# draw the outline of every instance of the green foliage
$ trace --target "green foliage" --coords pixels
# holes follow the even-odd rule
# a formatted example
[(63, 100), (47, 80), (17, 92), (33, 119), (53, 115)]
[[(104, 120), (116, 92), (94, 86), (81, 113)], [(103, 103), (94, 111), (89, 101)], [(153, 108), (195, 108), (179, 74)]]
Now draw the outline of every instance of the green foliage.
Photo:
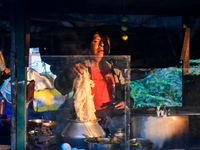
[(164, 106), (167, 102), (168, 106), (181, 106), (182, 104), (182, 70), (178, 68), (174, 67), (170, 67), (172, 68), (159, 69), (154, 72), (143, 79), (132, 81), (131, 82), (131, 96), (134, 100), (134, 106), (132, 107), (149, 107)]

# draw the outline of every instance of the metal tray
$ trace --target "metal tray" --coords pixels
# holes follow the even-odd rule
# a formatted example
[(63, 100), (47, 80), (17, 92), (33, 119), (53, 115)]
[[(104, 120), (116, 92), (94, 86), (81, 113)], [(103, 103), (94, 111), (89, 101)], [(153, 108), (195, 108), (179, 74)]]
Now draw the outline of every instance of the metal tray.
[[(37, 127), (42, 125), (42, 119), (31, 119), (33, 120), (28, 120), (28, 126), (31, 127)], [(48, 120), (43, 120), (43, 126), (50, 127), (58, 125), (57, 124), (57, 122), (56, 121)]]

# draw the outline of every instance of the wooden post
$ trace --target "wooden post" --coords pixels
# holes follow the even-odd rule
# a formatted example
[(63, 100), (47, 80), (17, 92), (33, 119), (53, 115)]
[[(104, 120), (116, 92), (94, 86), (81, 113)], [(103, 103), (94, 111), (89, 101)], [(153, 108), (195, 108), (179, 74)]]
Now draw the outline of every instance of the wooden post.
[(189, 64), (190, 56), (190, 28), (188, 28), (188, 27), (184, 25), (185, 30), (185, 34), (184, 39), (182, 51), (180, 60), (184, 61), (183, 62), (183, 75), (185, 75), (189, 74), (190, 62)]
[(25, 38), (26, 32), (26, 26), (25, 7), (25, 1), (23, 0), (18, 0), (16, 3), (16, 46), (17, 66), (17, 135), (16, 139), (17, 145), (17, 149), (24, 150), (26, 149), (26, 123), (27, 119), (26, 114), (26, 82), (25, 77), (26, 73), (25, 58), (25, 52), (26, 42)]
[(191, 100), (190, 94), (187, 94), (191, 92), (188, 89), (189, 84), (191, 86), (189, 83), (191, 83), (191, 81), (189, 77), (190, 71), (190, 62), (189, 64), (190, 56), (190, 33), (189, 22), (189, 18), (188, 16), (184, 16), (183, 19), (183, 29), (185, 30), (182, 51), (180, 61), (181, 59), (183, 63), (182, 74), (182, 105), (185, 107), (192, 106), (193, 102)]
[(11, 140), (11, 150), (16, 150), (16, 127), (17, 109), (17, 104), (16, 91), (16, 87), (17, 83), (15, 81), (16, 75), (15, 77), (16, 67), (15, 61), (16, 49), (16, 19), (15, 15), (16, 11), (15, 1), (13, 0), (12, 0), (10, 12), (11, 32), (11, 44), (10, 61), (11, 79), (11, 98), (12, 102), (11, 107)]

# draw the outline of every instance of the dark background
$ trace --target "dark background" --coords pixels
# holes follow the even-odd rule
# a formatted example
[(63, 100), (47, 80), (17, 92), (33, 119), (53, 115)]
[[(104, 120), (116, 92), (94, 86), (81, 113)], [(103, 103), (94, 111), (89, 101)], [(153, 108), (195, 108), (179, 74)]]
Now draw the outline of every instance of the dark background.
[[(107, 31), (111, 38), (111, 55), (131, 55), (131, 68), (161, 68), (179, 65), (183, 42), (184, 32), (183, 23), (185, 23), (191, 28), (190, 51), (190, 55), (191, 59), (199, 59), (200, 57), (199, 45), (200, 37), (200, 10), (199, 8), (200, 4), (199, 0), (131, 0), (117, 0), (113, 1), (109, 0), (95, 0), (75, 0), (71, 1), (67, 0), (60, 0), (56, 1), (50, 0), (28, 0), (24, 2), (25, 6), (25, 15), (27, 23), (27, 33), (30, 33), (30, 47), (40, 47), (40, 51), (41, 55), (68, 55), (85, 54), (86, 52), (83, 46), (88, 32), (95, 28), (101, 28)], [(6, 58), (9, 58), (11, 25), (10, 19), (14, 17), (11, 11), (14, 5), (16, 5), (18, 1), (5, 0), (0, 0), (0, 47)], [(126, 33), (129, 37), (127, 41), (123, 41), (121, 37), (123, 33), (121, 29), (122, 24), (124, 24), (121, 20), (124, 15), (128, 16), (128, 20), (125, 24), (128, 28)]]

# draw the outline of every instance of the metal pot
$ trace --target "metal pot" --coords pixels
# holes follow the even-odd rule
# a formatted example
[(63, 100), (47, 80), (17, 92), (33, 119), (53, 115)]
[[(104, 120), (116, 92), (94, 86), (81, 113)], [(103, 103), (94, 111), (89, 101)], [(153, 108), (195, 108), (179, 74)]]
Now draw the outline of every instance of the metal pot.
[(106, 135), (106, 134), (102, 127), (99, 125), (98, 120), (94, 121), (83, 121), (73, 120), (69, 119), (69, 123), (68, 124), (64, 130), (61, 134), (62, 137), (65, 142), (70, 144), (73, 147), (82, 148), (86, 148), (88, 144), (83, 141), (86, 139), (84, 135), (88, 135), (90, 137), (100, 137), (98, 136), (105, 137)]
[(53, 144), (52, 140), (53, 141), (55, 141), (56, 137), (55, 134), (53, 134), (50, 132), (46, 135), (37, 136), (35, 132), (37, 131), (34, 130), (32, 130), (28, 132), (28, 139), (29, 145), (34, 145), (39, 146), (39, 145), (40, 143), (41, 145), (40, 144), (41, 147), (45, 147), (51, 145), (49, 144)]
[(111, 136), (115, 136), (116, 137), (122, 141), (124, 142), (125, 138), (125, 132), (123, 128), (116, 128), (112, 130), (111, 135)]
[(139, 150), (143, 149), (144, 150), (148, 150), (152, 149), (153, 144), (150, 140), (143, 138), (133, 138), (135, 139), (131, 139), (127, 141), (127, 143), (130, 147), (130, 150)]
[[(88, 141), (88, 139), (85, 140), (85, 141), (88, 145), (88, 149), (91, 150), (115, 150), (115, 149), (120, 147), (121, 144), (119, 143), (108, 144), (94, 143)], [(107, 138), (101, 138), (104, 140), (109, 139)]]

